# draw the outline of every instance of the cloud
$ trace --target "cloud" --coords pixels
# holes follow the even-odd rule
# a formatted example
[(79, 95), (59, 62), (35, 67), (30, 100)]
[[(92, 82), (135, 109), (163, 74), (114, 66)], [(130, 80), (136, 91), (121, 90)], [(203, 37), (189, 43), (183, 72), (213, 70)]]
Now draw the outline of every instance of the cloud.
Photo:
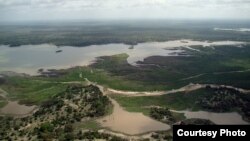
[(78, 19), (82, 19), (86, 18), (88, 19), (111, 18), (179, 18), (243, 18), (250, 18), (247, 13), (250, 13), (250, 0), (0, 0), (0, 19), (4, 20), (33, 19), (71, 19), (75, 18)]
[(226, 6), (231, 5), (241, 5), (250, 4), (250, 0), (0, 0), (0, 6), (3, 7), (14, 7), (21, 6), (34, 7), (39, 6), (37, 7), (43, 6), (41, 7), (52, 6), (56, 6), (54, 7), (60, 6), (64, 6), (68, 7), (69, 6), (76, 6), (80, 7), (83, 6), (88, 7), (93, 7), (97, 6), (102, 7), (120, 7), (141, 6), (153, 6), (158, 5), (158, 6), (162, 5), (183, 6), (192, 6), (190, 5), (196, 6), (200, 6), (211, 5), (215, 6), (226, 5)]
[(103, 8), (109, 8), (122, 7), (141, 6), (150, 6), (159, 5), (163, 4), (167, 2), (167, 0), (0, 0), (0, 6), (3, 7), (18, 7), (22, 6), (31, 7), (51, 7), (58, 8), (62, 7), (77, 8), (75, 7), (84, 8), (96, 8), (94, 7)]

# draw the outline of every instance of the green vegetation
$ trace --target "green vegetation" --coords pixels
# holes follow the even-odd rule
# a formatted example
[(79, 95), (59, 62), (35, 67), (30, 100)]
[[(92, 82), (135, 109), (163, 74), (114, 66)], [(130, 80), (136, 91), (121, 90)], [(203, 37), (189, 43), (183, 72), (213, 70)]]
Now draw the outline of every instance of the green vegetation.
[[(39, 109), (34, 115), (35, 116), (42, 116), (46, 114), (50, 114), (51, 112), (56, 113), (54, 112), (59, 112), (60, 115), (60, 111), (65, 111), (70, 114), (72, 113), (74, 115), (69, 115), (67, 116), (69, 121), (71, 120), (80, 121), (82, 117), (86, 116), (87, 117), (97, 117), (105, 115), (109, 110), (111, 104), (108, 99), (107, 96), (103, 96), (100, 90), (96, 87), (92, 85), (87, 86), (77, 85), (69, 85), (64, 93), (59, 93), (58, 95), (51, 99), (44, 102)], [(67, 107), (63, 107), (64, 105), (68, 105)], [(72, 116), (71, 118), (68, 116)], [(84, 108), (87, 107), (89, 108)]]
[[(72, 140), (80, 138), (75, 131), (80, 131), (85, 128), (74, 126), (73, 125), (77, 123), (81, 123), (81, 121), (90, 118), (94, 118), (98, 117), (103, 116), (108, 112), (111, 107), (111, 103), (107, 97), (108, 96), (103, 96), (101, 92), (98, 87), (92, 85), (86, 86), (71, 84), (66, 89), (66, 90), (55, 95), (50, 99), (42, 103), (36, 112), (31, 116), (24, 117), (22, 118), (0, 117), (1, 126), (0, 129), (0, 140), (7, 140), (9, 139), (16, 140), (15, 138), (23, 139), (28, 138), (30, 141), (31, 139), (38, 140), (50, 140), (54, 139), (67, 140)], [(97, 128), (97, 125), (93, 122), (83, 122), (82, 126), (86, 126), (86, 128)]]
[(7, 92), (8, 92), (8, 95), (7, 96), (11, 99), (15, 100), (16, 99), (20, 100), (20, 103), (31, 104), (41, 104), (42, 102), (47, 100), (51, 98), (57, 94), (58, 93), (62, 92), (66, 89), (66, 85), (64, 84), (59, 83), (55, 83), (51, 81), (44, 81), (37, 79), (34, 77), (28, 77), (15, 76), (11, 77), (8, 77), (5, 84), (0, 85), (1, 88)]
[(180, 124), (183, 125), (216, 125), (214, 123), (209, 120), (203, 119), (199, 119), (194, 118), (190, 119), (187, 119), (183, 121), (182, 120)]
[[(92, 119), (111, 113), (112, 108), (111, 104), (107, 96), (103, 96), (100, 90), (95, 86), (83, 86), (88, 83), (84, 78), (101, 85), (118, 90), (137, 91), (155, 91), (176, 89), (191, 83), (230, 85), (241, 88), (250, 89), (250, 45), (248, 44), (241, 47), (229, 46), (210, 47), (192, 46), (193, 48), (201, 51), (196, 51), (182, 48), (188, 56), (150, 56), (142, 61), (138, 61), (139, 66), (133, 66), (127, 62), (128, 54), (119, 54), (111, 56), (100, 56), (97, 61), (89, 66), (72, 68), (63, 70), (51, 70), (48, 72), (41, 72), (41, 76), (0, 76), (0, 88), (7, 92), (7, 98), (0, 96), (0, 108), (7, 104), (7, 99), (17, 100), (22, 104), (39, 106), (38, 110), (31, 116), (16, 118), (5, 116), (0, 116), (0, 140), (15, 140), (19, 139), (28, 140), (51, 140), (55, 139), (62, 140), (93, 140), (97, 139), (116, 140), (125, 140), (125, 139), (97, 131), (101, 126)], [(184, 23), (171, 23), (161, 22), (139, 23), (135, 22), (115, 23), (105, 22), (97, 24), (90, 22), (72, 25), (27, 25), (29, 26), (0, 25), (0, 44), (14, 46), (18, 46), (26, 44), (36, 44), (49, 43), (61, 46), (84, 46), (96, 44), (121, 43), (133, 45), (142, 42), (175, 40), (180, 39), (207, 40), (211, 41), (220, 40), (234, 40), (250, 42), (250, 34), (247, 32), (219, 31), (214, 31), (210, 23), (194, 24), (194, 26)], [(182, 121), (181, 124), (214, 124), (210, 121), (198, 119), (185, 119), (184, 115), (178, 113), (172, 112), (167, 108), (178, 110), (204, 110), (216, 112), (223, 112), (236, 111), (241, 113), (246, 121), (250, 121), (250, 100), (249, 96), (232, 89), (224, 88), (212, 88), (208, 87), (200, 90), (150, 97), (129, 97), (115, 94), (110, 96), (116, 100), (127, 110), (133, 112), (141, 112), (153, 118), (163, 122), (172, 124), (178, 121)], [(164, 133), (159, 132), (152, 135), (152, 139), (156, 140), (160, 139), (171, 140), (172, 136), (170, 132)], [(0, 61), (5, 62), (4, 58), (0, 55)]]
[[(148, 97), (140, 96), (142, 97), (130, 97), (118, 95), (111, 95), (111, 97), (118, 101), (126, 110), (133, 112), (141, 112), (145, 113), (145, 108), (153, 106), (168, 107), (175, 110), (185, 110), (187, 109), (197, 111), (195, 110), (200, 110), (216, 112), (228, 112), (235, 111), (240, 112), (243, 117), (246, 121), (249, 121), (249, 95), (240, 93), (236, 90), (227, 88), (216, 88), (206, 87), (206, 88), (198, 90), (185, 93), (177, 93), (164, 95), (160, 96)], [(174, 118), (172, 114), (168, 109), (162, 109), (154, 108), (150, 110), (149, 115), (158, 120), (166, 119), (170, 118), (172, 120), (166, 121), (169, 122), (173, 121)], [(162, 115), (168, 115), (167, 118)]]
[(150, 117), (151, 117), (162, 122), (169, 124), (173, 124), (177, 122), (178, 121), (184, 120), (185, 118), (184, 114), (172, 112), (167, 108), (155, 107), (151, 107), (150, 110)]
[(8, 102), (3, 98), (0, 96), (0, 108), (4, 107)]
[[(14, 46), (18, 46), (26, 44), (38, 44), (49, 43), (54, 44), (60, 46), (83, 46), (100, 44), (117, 43), (134, 44), (142, 42), (158, 41), (162, 41), (180, 39), (209, 40), (211, 41), (216, 40), (232, 40), (249, 41), (250, 37), (250, 34), (244, 32), (222, 31), (214, 31), (213, 28), (221, 26), (221, 22), (193, 21), (163, 21), (165, 20), (160, 21), (156, 20), (157, 21), (124, 21), (120, 22), (116, 21), (106, 21), (100, 22), (91, 21), (87, 22), (59, 23), (54, 22), (44, 24), (40, 23), (27, 24), (23, 25), (0, 25), (0, 44), (4, 44)], [(243, 28), (247, 25), (238, 21), (235, 25), (235, 20), (233, 23), (227, 22), (223, 22), (223, 26), (233, 27), (237, 24), (237, 29), (241, 24)]]
[(161, 132), (156, 132), (151, 135), (152, 140), (157, 140), (172, 141), (173, 139), (173, 133), (172, 135), (173, 131), (171, 130), (167, 131)]
[(205, 90), (206, 89), (200, 89), (200, 90), (188, 92), (189, 93), (178, 93), (170, 94), (159, 96), (151, 96), (149, 97), (145, 96), (137, 97), (130, 97), (119, 95), (111, 95), (111, 97), (118, 101), (119, 104), (127, 110), (132, 112), (136, 112), (141, 110), (141, 108), (146, 108), (152, 106), (169, 107), (170, 109), (181, 110), (189, 109), (194, 110), (198, 110), (202, 107), (195, 102), (206, 96), (211, 94), (210, 92)]
[(86, 121), (78, 122), (74, 124), (75, 128), (78, 129), (86, 129), (95, 130), (100, 129), (100, 124), (98, 123), (94, 120), (88, 120)]
[[(84, 80), (79, 78), (80, 73), (86, 78), (93, 82), (97, 82), (99, 84), (116, 89), (132, 91), (146, 91), (169, 90), (182, 87), (191, 83), (220, 84), (230, 85), (242, 88), (249, 89), (250, 80), (248, 78), (250, 77), (250, 73), (248, 65), (250, 62), (249, 58), (250, 52), (250, 48), (248, 44), (242, 48), (237, 48), (233, 46), (222, 46), (214, 48), (193, 47), (202, 51), (198, 52), (186, 50), (192, 56), (186, 57), (183, 56), (171, 57), (154, 56), (146, 58), (143, 62), (137, 62), (144, 65), (136, 66), (129, 65), (127, 61), (128, 55), (124, 54), (120, 54), (116, 55), (99, 57), (96, 62), (88, 67), (79, 67), (66, 70), (66, 75), (59, 79), (67, 81)], [(236, 58), (240, 63), (233, 62)], [(154, 66), (147, 64), (155, 64)], [(191, 77), (196, 76), (198, 77)]]
[[(21, 99), (26, 103), (31, 103), (38, 104), (45, 100), (55, 93), (59, 92), (64, 89), (64, 82), (68, 82), (77, 81), (82, 83), (86, 83), (84, 78), (102, 85), (108, 87), (120, 90), (137, 91), (146, 91), (169, 90), (178, 88), (193, 83), (219, 84), (230, 85), (241, 88), (249, 89), (250, 83), (249, 76), (250, 78), (250, 73), (248, 65), (250, 62), (249, 58), (250, 52), (249, 44), (241, 48), (237, 48), (233, 46), (222, 46), (214, 48), (215, 49), (196, 46), (192, 47), (201, 50), (200, 52), (185, 50), (192, 56), (186, 57), (183, 56), (171, 57), (154, 56), (146, 58), (143, 62), (137, 62), (144, 65), (136, 66), (129, 65), (127, 61), (128, 55), (126, 54), (121, 54), (110, 56), (99, 57), (95, 63), (86, 67), (79, 67), (63, 70), (50, 70), (54, 74), (58, 74), (58, 77), (46, 77), (44, 74), (39, 77), (9, 77), (1, 87), (9, 93), (11, 98)], [(155, 66), (149, 65), (147, 64), (155, 64)], [(82, 77), (79, 77), (81, 73)]]
[(120, 137), (119, 137), (104, 133), (100, 133), (96, 131), (88, 131), (90, 132), (86, 132), (82, 133), (84, 132), (79, 132), (77, 135), (77, 139), (81, 140), (85, 139), (90, 140), (94, 140), (101, 139), (109, 141), (126, 141), (128, 140)]
[(246, 94), (241, 93), (235, 90), (223, 88), (220, 88), (216, 89), (208, 87), (207, 89), (213, 92), (213, 95), (207, 96), (201, 99), (198, 103), (204, 109), (209, 110), (207, 111), (224, 112), (236, 110), (240, 112), (245, 120), (250, 121), (250, 107), (249, 109), (250, 101), (250, 96)]

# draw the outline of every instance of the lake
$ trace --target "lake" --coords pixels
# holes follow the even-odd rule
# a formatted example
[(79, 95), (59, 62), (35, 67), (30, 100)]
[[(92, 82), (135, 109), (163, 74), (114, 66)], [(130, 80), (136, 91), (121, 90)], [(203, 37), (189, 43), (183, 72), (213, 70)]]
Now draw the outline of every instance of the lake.
[(193, 49), (188, 46), (199, 45), (206, 47), (210, 46), (231, 45), (240, 45), (245, 44), (244, 42), (226, 41), (211, 42), (205, 41), (179, 40), (173, 40), (175, 41), (159, 42), (155, 42), (141, 43), (132, 47), (132, 49), (130, 45), (120, 44), (94, 45), (84, 47), (80, 47), (64, 46), (60, 47), (53, 45), (49, 44), (33, 45), (23, 45), (19, 47), (10, 47), (6, 45), (0, 45), (0, 71), (12, 71), (21, 73), (25, 73), (33, 75), (37, 75), (37, 70), (41, 68), (48, 69), (60, 69), (67, 68), (75, 66), (82, 66), (87, 65), (94, 62), (95, 58), (101, 56), (108, 56), (117, 54), (126, 53), (129, 55), (128, 60), (129, 64), (136, 65), (136, 61), (143, 61), (144, 58), (151, 56), (177, 56), (186, 51), (182, 48)]

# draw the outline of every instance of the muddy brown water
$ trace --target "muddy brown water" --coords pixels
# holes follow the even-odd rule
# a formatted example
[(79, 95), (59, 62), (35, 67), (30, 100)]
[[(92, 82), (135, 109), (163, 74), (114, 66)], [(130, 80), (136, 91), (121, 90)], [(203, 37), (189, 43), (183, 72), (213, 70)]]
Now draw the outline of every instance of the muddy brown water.
[(202, 111), (194, 111), (196, 112), (190, 111), (178, 111), (172, 110), (172, 111), (180, 113), (184, 113), (187, 119), (194, 118), (207, 119), (215, 123), (215, 124), (226, 125), (235, 125), (239, 124), (241, 125), (250, 124), (242, 119), (242, 117), (239, 113), (235, 112), (225, 113), (218, 113)]
[(114, 106), (113, 112), (112, 114), (97, 120), (103, 127), (106, 127), (112, 130), (113, 131), (119, 132), (131, 135), (140, 134), (152, 131), (156, 131), (169, 130), (170, 128), (170, 126), (161, 122), (154, 120), (146, 116), (141, 113), (129, 112), (125, 111), (116, 101), (111, 99), (112, 102)]
[(31, 113), (36, 107), (37, 106), (31, 106), (21, 105), (16, 101), (9, 101), (7, 105), (0, 109), (0, 114), (7, 115), (21, 116), (24, 115)]

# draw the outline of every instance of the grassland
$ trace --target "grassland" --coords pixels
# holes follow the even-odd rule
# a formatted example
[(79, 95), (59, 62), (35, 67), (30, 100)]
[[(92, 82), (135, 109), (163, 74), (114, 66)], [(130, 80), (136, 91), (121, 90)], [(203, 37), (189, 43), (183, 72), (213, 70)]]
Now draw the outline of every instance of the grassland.
[(90, 120), (86, 121), (80, 122), (74, 124), (73, 126), (77, 129), (85, 129), (96, 130), (101, 128), (101, 125), (94, 120)]
[(7, 103), (7, 102), (4, 98), (0, 97), (0, 108), (4, 107)]
[(159, 96), (149, 97), (130, 97), (118, 95), (111, 95), (111, 97), (115, 99), (119, 104), (127, 110), (133, 112), (139, 112), (147, 110), (149, 107), (154, 106), (167, 107), (171, 109), (180, 110), (184, 110), (188, 109), (193, 110), (200, 110), (201, 108), (202, 107), (195, 103), (205, 96), (207, 96), (212, 93), (201, 88), (201, 90), (194, 91), (187, 93), (177, 93)]
[(57, 94), (65, 90), (66, 86), (65, 84), (51, 82), (49, 81), (44, 81), (37, 79), (33, 77), (26, 77), (15, 76), (11, 77), (8, 77), (8, 78), (7, 82), (1, 85), (1, 88), (8, 92), (8, 98), (14, 100), (18, 100), (21, 102), (19, 103), (32, 104), (40, 104), (45, 101), (51, 98)]

